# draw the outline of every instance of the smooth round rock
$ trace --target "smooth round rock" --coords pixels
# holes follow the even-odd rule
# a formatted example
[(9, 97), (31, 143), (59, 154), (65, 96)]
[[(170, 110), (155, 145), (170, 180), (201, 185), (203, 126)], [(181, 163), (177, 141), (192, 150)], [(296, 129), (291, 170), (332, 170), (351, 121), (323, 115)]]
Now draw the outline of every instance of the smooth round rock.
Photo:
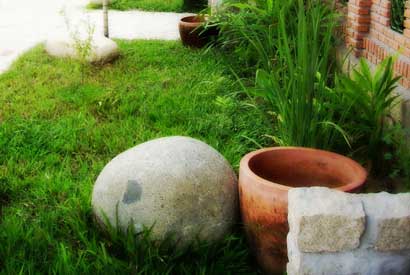
[(232, 225), (236, 222), (238, 209), (238, 193), (236, 176), (230, 165), (221, 154), (207, 144), (192, 138), (175, 136), (157, 139), (141, 144), (122, 153), (109, 162), (98, 177), (92, 195), (92, 205), (95, 214), (100, 223), (109, 220), (112, 226), (117, 227), (124, 231), (131, 225), (137, 233), (146, 228), (153, 226), (151, 237), (155, 240), (164, 240), (169, 234), (184, 244), (197, 239), (211, 241), (220, 239), (230, 231)]
[(81, 38), (77, 38), (77, 42), (73, 37), (67, 36), (60, 36), (62, 37), (48, 39), (45, 43), (45, 49), (48, 54), (55, 57), (62, 58), (67, 58), (80, 59), (80, 53), (77, 49), (76, 45), (83, 45), (84, 48), (88, 42), (89, 43), (90, 49), (88, 54), (85, 58), (87, 62), (94, 63), (104, 63), (109, 62), (119, 56), (119, 50), (116, 42), (110, 39), (100, 35), (94, 36), (90, 39), (89, 39), (83, 35)]

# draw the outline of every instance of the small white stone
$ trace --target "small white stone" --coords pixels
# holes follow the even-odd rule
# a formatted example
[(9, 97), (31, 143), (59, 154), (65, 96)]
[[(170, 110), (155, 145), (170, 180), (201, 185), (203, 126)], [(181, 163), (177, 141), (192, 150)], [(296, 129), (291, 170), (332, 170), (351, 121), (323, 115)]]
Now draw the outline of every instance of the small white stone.
[(88, 37), (75, 38), (67, 36), (66, 37), (54, 38), (48, 39), (45, 43), (45, 49), (48, 54), (55, 57), (63, 58), (67, 58), (80, 59), (81, 55), (80, 51), (76, 45), (86, 46), (88, 42), (90, 49), (88, 54), (85, 58), (87, 62), (94, 63), (105, 63), (111, 61), (119, 56), (119, 50), (117, 45), (114, 41), (103, 36), (94, 36), (90, 39), (86, 38)]

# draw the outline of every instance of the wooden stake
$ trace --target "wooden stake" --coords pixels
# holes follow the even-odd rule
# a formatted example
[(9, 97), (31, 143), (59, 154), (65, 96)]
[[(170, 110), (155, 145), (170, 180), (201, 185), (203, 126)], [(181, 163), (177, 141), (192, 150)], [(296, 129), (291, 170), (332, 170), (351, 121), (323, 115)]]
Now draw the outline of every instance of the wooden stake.
[(104, 31), (104, 36), (108, 38), (109, 38), (109, 33), (108, 16), (108, 0), (103, 0), (103, 17), (104, 23), (103, 21)]

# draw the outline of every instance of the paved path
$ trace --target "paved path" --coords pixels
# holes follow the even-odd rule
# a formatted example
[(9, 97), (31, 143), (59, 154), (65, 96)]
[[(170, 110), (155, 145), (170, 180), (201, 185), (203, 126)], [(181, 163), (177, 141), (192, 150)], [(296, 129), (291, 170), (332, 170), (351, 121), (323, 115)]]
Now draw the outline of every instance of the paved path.
[[(83, 29), (86, 21), (95, 27), (95, 33), (102, 33), (102, 11), (98, 10), (89, 11), (84, 8), (87, 4), (87, 0), (0, 0), (0, 73), (5, 71), (17, 57), (29, 49), (50, 37), (57, 36), (68, 33), (67, 22), (69, 22), (71, 30), (81, 27)], [(179, 39), (178, 27), (177, 25), (180, 18), (186, 14), (170, 13), (161, 13), (137, 11), (110, 11), (109, 15), (110, 23), (110, 34), (111, 38), (127, 39), (151, 39), (174, 40)]]

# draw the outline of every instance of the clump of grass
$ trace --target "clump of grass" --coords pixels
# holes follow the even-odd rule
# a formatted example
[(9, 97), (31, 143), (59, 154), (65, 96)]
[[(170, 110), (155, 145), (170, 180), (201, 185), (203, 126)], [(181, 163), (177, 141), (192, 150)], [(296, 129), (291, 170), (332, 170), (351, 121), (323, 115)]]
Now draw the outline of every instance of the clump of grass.
[[(206, 7), (206, 1), (200, 0), (191, 1), (187, 0), (113, 0), (109, 6), (111, 9), (120, 10), (127, 10), (138, 9), (147, 11), (170, 12), (198, 12)], [(103, 5), (95, 4), (89, 4), (87, 7), (91, 9), (101, 9)]]
[[(256, 78), (258, 89), (258, 94), (272, 104), (272, 113), (276, 121), (273, 136), (275, 143), (284, 146), (299, 146), (329, 149), (333, 149), (339, 140), (347, 140), (346, 135), (341, 128), (344, 115), (336, 114), (333, 110), (333, 105), (339, 103), (329, 84), (333, 77), (334, 59), (334, 41), (333, 37), (337, 24), (336, 15), (328, 5), (320, 1), (289, 0), (283, 5), (278, 13), (276, 52), (272, 65), (266, 66), (271, 70), (263, 69), (257, 71)], [(288, 20), (292, 14), (296, 14), (296, 20)]]
[(135, 273), (142, 274), (209, 274), (227, 273), (236, 274), (253, 273), (241, 236), (237, 234), (218, 244), (200, 244), (186, 252), (174, 252), (148, 244), (130, 243), (126, 237), (106, 238), (97, 229), (92, 219), (90, 198), (93, 184), (104, 165), (119, 153), (135, 145), (153, 138), (171, 135), (186, 135), (201, 139), (220, 151), (237, 169), (241, 156), (257, 147), (251, 140), (258, 140), (263, 146), (269, 140), (262, 138), (270, 126), (262, 112), (251, 106), (250, 101), (237, 93), (239, 89), (219, 54), (211, 51), (205, 54), (187, 49), (177, 42), (153, 42), (149, 41), (131, 42), (118, 41), (122, 57), (114, 63), (99, 67), (91, 67), (85, 76), (77, 69), (78, 61), (51, 58), (45, 54), (43, 48), (37, 47), (25, 55), (6, 73), (0, 76), (0, 199), (0, 270), (6, 274), (33, 273), (82, 274), (105, 272), (109, 274)]
[[(211, 20), (212, 24), (218, 26), (220, 33), (218, 37), (218, 47), (222, 48), (226, 54), (234, 56), (232, 62), (236, 65), (235, 69), (238, 74), (253, 77), (256, 69), (262, 68), (266, 70), (271, 70), (277, 52), (278, 24), (280, 11), (289, 5), (294, 5), (293, 1), (271, 0), (246, 1), (236, 0), (225, 1), (221, 7), (222, 11), (212, 15)], [(291, 20), (294, 16), (289, 14)]]

